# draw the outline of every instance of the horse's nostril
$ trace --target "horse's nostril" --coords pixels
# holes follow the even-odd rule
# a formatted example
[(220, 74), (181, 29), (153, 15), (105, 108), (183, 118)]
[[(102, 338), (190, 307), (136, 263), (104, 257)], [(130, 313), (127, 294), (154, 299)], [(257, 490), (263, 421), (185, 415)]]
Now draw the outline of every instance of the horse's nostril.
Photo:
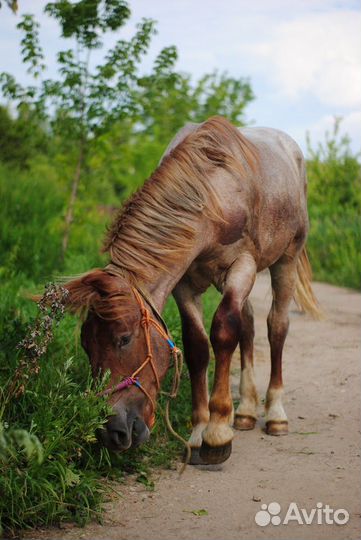
[(110, 431), (110, 438), (113, 444), (117, 447), (121, 448), (126, 449), (130, 446), (131, 442), (131, 437), (129, 431), (126, 429), (117, 429), (119, 430), (114, 430)]
[(132, 446), (136, 447), (146, 441), (149, 437), (150, 432), (144, 421), (138, 417), (134, 420), (132, 428)]
[(137, 430), (137, 424), (138, 418), (137, 416), (134, 420), (132, 428), (132, 432), (135, 436), (137, 435), (139, 430)]
[(140, 418), (136, 411), (126, 410), (125, 408), (118, 411), (110, 417), (106, 426), (103, 430), (100, 430), (99, 435), (101, 440), (105, 446), (114, 451), (125, 451), (132, 447), (138, 446), (148, 439), (150, 433), (148, 428), (143, 419)]

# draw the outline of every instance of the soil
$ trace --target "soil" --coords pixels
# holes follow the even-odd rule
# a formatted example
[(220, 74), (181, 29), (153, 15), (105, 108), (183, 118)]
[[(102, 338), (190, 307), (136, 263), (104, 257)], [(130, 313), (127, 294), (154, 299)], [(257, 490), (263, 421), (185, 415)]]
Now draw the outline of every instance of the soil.
[[(360, 322), (361, 293), (324, 284), (315, 283), (314, 290), (326, 314), (325, 320), (314, 321), (292, 309), (290, 330), (286, 343), (284, 357), (285, 407), (289, 420), (290, 434), (280, 437), (267, 436), (263, 431), (262, 404), (260, 404), (260, 418), (254, 430), (249, 432), (235, 432), (231, 458), (221, 466), (188, 466), (181, 478), (175, 470), (155, 473), (155, 491), (150, 491), (132, 479), (116, 488), (123, 495), (108, 505), (103, 525), (91, 524), (82, 529), (73, 526), (33, 532), (26, 538), (73, 539), (181, 540), (286, 539), (361, 539), (360, 410)], [(263, 273), (257, 280), (251, 296), (256, 318), (256, 377), (260, 398), (264, 397), (267, 386), (270, 366), (266, 326), (266, 318), (271, 300), (271, 294), (268, 276)], [(273, 502), (279, 503), (281, 510), (273, 523), (261, 527), (254, 520), (262, 506)], [(311, 525), (292, 520), (283, 524), (289, 505), (292, 501), (300, 511), (317, 510)], [(346, 509), (350, 520), (345, 524), (327, 523), (323, 510), (327, 504), (333, 509)], [(236, 400), (238, 392), (239, 366), (236, 356), (233, 363), (232, 388)], [(258, 515), (266, 520), (269, 514)], [(341, 521), (345, 515), (339, 513), (338, 517)]]

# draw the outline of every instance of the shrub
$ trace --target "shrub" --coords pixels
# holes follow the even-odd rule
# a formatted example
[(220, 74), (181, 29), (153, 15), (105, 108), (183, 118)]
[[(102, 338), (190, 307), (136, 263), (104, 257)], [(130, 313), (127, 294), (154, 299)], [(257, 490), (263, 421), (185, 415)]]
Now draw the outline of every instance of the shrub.
[(336, 119), (332, 134), (326, 133), (325, 141), (313, 149), (308, 138), (308, 155), (307, 166), (309, 185), (309, 199), (310, 230), (308, 242), (308, 247), (313, 268), (315, 279), (356, 288), (361, 288), (361, 256), (360, 252), (361, 230), (361, 177), (360, 154), (355, 154), (351, 151), (349, 137), (340, 135), (340, 120)]

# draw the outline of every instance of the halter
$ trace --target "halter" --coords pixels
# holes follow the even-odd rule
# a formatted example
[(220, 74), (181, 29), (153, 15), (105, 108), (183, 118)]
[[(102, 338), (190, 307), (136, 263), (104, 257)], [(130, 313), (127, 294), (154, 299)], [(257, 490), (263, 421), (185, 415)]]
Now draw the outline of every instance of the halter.
[(156, 405), (153, 399), (149, 393), (141, 383), (138, 376), (149, 363), (152, 368), (158, 392), (160, 389), (160, 383), (158, 374), (154, 362), (150, 334), (150, 329), (152, 325), (157, 331), (167, 342), (170, 348), (172, 356), (174, 360), (175, 372), (173, 388), (170, 397), (175, 397), (179, 384), (181, 364), (180, 358), (181, 352), (171, 339), (166, 325), (161, 316), (148, 300), (147, 301), (151, 306), (154, 313), (161, 322), (162, 326), (156, 319), (152, 318), (149, 311), (146, 307), (143, 299), (144, 295), (139, 292), (136, 288), (132, 287), (133, 293), (140, 308), (141, 315), (141, 319), (140, 323), (143, 329), (144, 333), (147, 351), (145, 360), (131, 375), (126, 377), (119, 383), (112, 387), (105, 390), (98, 395), (102, 396), (111, 395), (117, 392), (134, 385), (142, 391), (149, 400), (152, 406), (152, 426), (154, 423), (154, 416)]

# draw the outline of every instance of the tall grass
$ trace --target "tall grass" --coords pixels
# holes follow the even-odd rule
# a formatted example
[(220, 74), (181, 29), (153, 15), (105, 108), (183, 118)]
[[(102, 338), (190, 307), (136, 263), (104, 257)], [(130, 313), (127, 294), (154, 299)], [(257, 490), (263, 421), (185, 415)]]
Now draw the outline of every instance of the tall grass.
[(35, 308), (22, 298), (20, 291), (23, 286), (27, 288), (32, 284), (22, 275), (17, 275), (2, 288), (0, 297), (1, 311), (2, 345), (0, 355), (1, 363), (2, 403), (0, 420), (2, 427), (2, 437), (0, 441), (0, 524), (8, 530), (39, 524), (47, 524), (59, 519), (72, 518), (81, 522), (99, 510), (104, 491), (102, 484), (98, 480), (98, 468), (104, 458), (102, 451), (94, 452), (95, 429), (104, 423), (108, 410), (105, 401), (96, 397), (96, 386), (92, 380), (85, 361), (72, 338), (76, 323), (68, 318), (59, 329), (47, 355), (43, 358), (39, 375), (30, 377), (25, 383), (25, 392), (14, 399), (7, 400), (8, 382), (12, 380), (20, 353), (15, 350), (16, 343), (24, 337), (27, 323)]

